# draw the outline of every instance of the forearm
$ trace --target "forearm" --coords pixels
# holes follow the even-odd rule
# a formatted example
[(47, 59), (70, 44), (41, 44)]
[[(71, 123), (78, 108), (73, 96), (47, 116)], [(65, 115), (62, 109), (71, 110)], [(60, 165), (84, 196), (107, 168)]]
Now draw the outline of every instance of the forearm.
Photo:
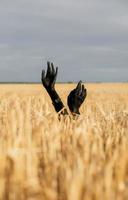
[(61, 100), (55, 89), (46, 89), (52, 101), (52, 103), (56, 111), (56, 112), (60, 112), (60, 114), (65, 115), (69, 114), (68, 113), (67, 110)]

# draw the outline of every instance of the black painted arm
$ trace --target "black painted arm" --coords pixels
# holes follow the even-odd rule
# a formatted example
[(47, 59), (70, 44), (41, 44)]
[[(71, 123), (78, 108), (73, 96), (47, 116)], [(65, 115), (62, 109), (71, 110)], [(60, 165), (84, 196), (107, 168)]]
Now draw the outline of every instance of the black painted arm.
[(53, 63), (47, 62), (47, 71), (45, 76), (45, 70), (42, 70), (42, 75), (41, 77), (42, 83), (44, 87), (48, 93), (52, 101), (52, 103), (56, 111), (56, 112), (60, 112), (60, 114), (65, 115), (69, 114), (68, 113), (66, 108), (65, 108), (63, 103), (61, 99), (55, 89), (55, 84), (58, 72), (58, 68), (57, 66), (55, 70)]

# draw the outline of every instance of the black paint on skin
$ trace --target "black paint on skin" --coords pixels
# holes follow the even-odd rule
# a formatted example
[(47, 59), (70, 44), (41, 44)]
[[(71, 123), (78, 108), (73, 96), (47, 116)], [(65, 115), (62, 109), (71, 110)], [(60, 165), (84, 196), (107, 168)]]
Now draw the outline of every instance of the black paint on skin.
[[(56, 112), (60, 112), (60, 114), (64, 115), (68, 115), (68, 112), (63, 103), (61, 99), (55, 89), (55, 84), (57, 77), (58, 71), (58, 67), (56, 67), (56, 70), (53, 64), (53, 63), (47, 62), (47, 71), (45, 74), (45, 70), (42, 70), (42, 73), (41, 77), (42, 83), (44, 87), (48, 93), (52, 101), (52, 103), (56, 111)], [(74, 115), (80, 115), (80, 110), (79, 112), (80, 107), (84, 101), (87, 95), (87, 91), (82, 83), (82, 81), (79, 81), (76, 88), (70, 92), (69, 96), (68, 94), (67, 102), (69, 109), (74, 117)], [(62, 113), (61, 111), (62, 109)]]

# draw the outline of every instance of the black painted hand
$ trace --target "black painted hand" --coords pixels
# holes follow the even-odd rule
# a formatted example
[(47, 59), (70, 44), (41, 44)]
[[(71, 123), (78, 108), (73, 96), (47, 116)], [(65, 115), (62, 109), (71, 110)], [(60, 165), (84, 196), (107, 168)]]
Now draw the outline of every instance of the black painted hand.
[(76, 114), (80, 114), (79, 109), (82, 104), (84, 101), (87, 95), (87, 91), (84, 87), (84, 85), (82, 85), (82, 81), (79, 81), (79, 82), (76, 88), (69, 93), (71, 94), (69, 94), (67, 102), (70, 110), (71, 112)]
[(41, 78), (43, 85), (46, 89), (47, 90), (49, 90), (54, 89), (57, 76), (58, 71), (58, 67), (57, 66), (55, 70), (53, 63), (47, 62), (47, 72), (45, 76), (45, 70), (42, 70), (42, 74)]

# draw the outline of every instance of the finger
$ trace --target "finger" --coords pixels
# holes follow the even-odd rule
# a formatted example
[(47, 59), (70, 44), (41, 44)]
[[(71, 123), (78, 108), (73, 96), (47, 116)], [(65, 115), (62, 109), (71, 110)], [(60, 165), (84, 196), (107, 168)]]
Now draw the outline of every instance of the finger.
[(82, 96), (84, 99), (87, 95), (87, 92), (86, 87), (85, 89), (83, 84), (82, 86)]
[(42, 70), (41, 79), (43, 81), (45, 77), (45, 70)]
[(79, 81), (76, 88), (76, 94), (79, 95), (81, 94), (82, 90), (81, 85), (82, 81)]
[(83, 93), (85, 89), (83, 83), (82, 86), (82, 91)]
[(56, 70), (53, 82), (55, 84), (57, 77), (58, 71), (58, 67), (56, 67)]
[(51, 63), (52, 70), (52, 74), (54, 77), (56, 72), (53, 64), (53, 63)]
[(58, 67), (56, 67), (55, 77), (56, 75), (57, 77), (58, 71)]
[(81, 80), (80, 80), (77, 85), (76, 89), (79, 89), (82, 82)]
[(52, 73), (51, 70), (50, 62), (48, 60), (47, 65), (47, 72), (46, 77), (49, 77), (51, 74)]

